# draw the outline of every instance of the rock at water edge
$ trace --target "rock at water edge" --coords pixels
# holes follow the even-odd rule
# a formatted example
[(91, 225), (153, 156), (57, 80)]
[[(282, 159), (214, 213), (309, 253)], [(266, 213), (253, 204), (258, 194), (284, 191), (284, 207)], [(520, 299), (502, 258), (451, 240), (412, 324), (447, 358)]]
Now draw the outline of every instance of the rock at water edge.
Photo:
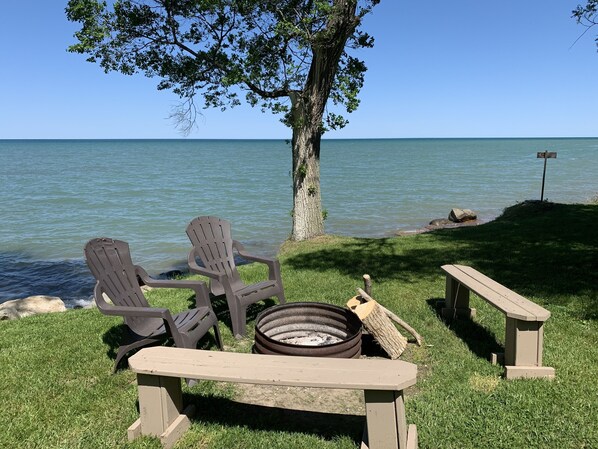
[(475, 220), (477, 219), (477, 214), (469, 209), (464, 209), (454, 208), (450, 211), (448, 219), (453, 222), (458, 223)]
[(34, 315), (46, 313), (62, 312), (67, 310), (64, 303), (59, 297), (38, 295), (36, 296), (32, 296), (22, 299), (11, 300), (0, 304), (0, 320), (12, 320)]

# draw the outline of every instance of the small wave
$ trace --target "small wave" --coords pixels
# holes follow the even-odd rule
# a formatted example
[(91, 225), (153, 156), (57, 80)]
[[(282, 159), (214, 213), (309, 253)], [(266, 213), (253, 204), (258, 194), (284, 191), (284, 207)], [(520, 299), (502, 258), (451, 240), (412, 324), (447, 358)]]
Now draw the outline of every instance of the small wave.
[(94, 281), (93, 277), (82, 259), (54, 260), (37, 260), (25, 254), (17, 252), (0, 253), (0, 271), (3, 275), (0, 279), (0, 303), (15, 299), (36, 295), (56, 296), (61, 298), (67, 307), (83, 307), (89, 304), (93, 291)]
[[(45, 260), (38, 260), (19, 252), (0, 253), (0, 272), (4, 273), (0, 280), (0, 303), (15, 299), (19, 299), (36, 295), (56, 296), (63, 300), (67, 308), (86, 308), (91, 306), (93, 302), (93, 291), (95, 280), (89, 271), (83, 259)], [(158, 278), (168, 279), (177, 277), (188, 273), (188, 267), (184, 261), (171, 269), (156, 276)], [(246, 264), (247, 261), (235, 255), (235, 260), (238, 265)]]

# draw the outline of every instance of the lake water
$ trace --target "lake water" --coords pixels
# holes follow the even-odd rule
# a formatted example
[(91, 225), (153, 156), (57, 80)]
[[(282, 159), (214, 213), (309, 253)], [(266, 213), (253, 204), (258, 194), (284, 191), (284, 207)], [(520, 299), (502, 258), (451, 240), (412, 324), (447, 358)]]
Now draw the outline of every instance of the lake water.
[[(184, 230), (190, 219), (200, 215), (217, 215), (232, 222), (234, 236), (253, 252), (273, 255), (290, 233), (292, 200), (290, 145), (282, 140), (66, 140), (36, 141), (0, 140), (0, 302), (34, 294), (58, 295), (72, 305), (91, 296), (93, 283), (82, 258), (83, 246), (90, 238), (104, 236), (129, 241), (134, 261), (155, 274), (183, 266), (190, 246)], [(535, 153), (546, 150), (559, 152), (557, 159), (549, 159), (544, 197), (554, 202), (585, 202), (598, 193), (598, 139), (385, 139), (377, 140), (325, 140), (322, 144), (321, 170), (323, 207), (327, 210), (326, 231), (333, 234), (374, 237), (391, 235), (396, 231), (423, 228), (432, 218), (445, 218), (452, 207), (473, 208), (483, 220), (492, 219), (508, 206), (527, 199), (539, 199), (543, 164)]]

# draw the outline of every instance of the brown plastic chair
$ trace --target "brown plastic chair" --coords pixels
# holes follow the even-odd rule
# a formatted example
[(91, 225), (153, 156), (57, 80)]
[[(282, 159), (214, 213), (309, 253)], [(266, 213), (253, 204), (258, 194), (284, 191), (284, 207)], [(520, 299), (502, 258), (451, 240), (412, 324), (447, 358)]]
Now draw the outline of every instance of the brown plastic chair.
[[(280, 303), (286, 303), (285, 299), (279, 264), (278, 260), (248, 254), (241, 243), (232, 239), (230, 223), (217, 217), (208, 216), (194, 218), (187, 227), (186, 232), (194, 247), (189, 254), (188, 261), (191, 271), (206, 276), (210, 278), (210, 288), (213, 295), (217, 296), (225, 294), (231, 317), (233, 334), (238, 338), (244, 337), (246, 330), (246, 310), (249, 305), (276, 295)], [(239, 255), (246, 260), (259, 262), (268, 265), (269, 271), (268, 280), (251, 285), (246, 285), (240, 278), (234, 259), (233, 249), (236, 249)], [(195, 262), (198, 256), (205, 267), (201, 267)]]
[[(86, 244), (84, 252), (87, 264), (97, 281), (94, 292), (94, 298), (98, 308), (103, 314), (123, 316), (127, 331), (126, 341), (119, 347), (114, 366), (115, 372), (121, 360), (126, 354), (135, 349), (160, 343), (171, 338), (177, 347), (195, 349), (199, 340), (213, 327), (216, 341), (222, 351), (222, 344), (217, 319), (209, 300), (209, 294), (206, 284), (200, 281), (154, 280), (150, 277), (144, 269), (132, 263), (129, 247), (126, 242), (107, 238), (97, 238), (91, 240)], [(191, 289), (195, 291), (196, 308), (182, 312), (173, 316), (168, 309), (151, 307), (141, 290), (138, 278), (146, 285), (151, 287), (180, 288)], [(104, 294), (111, 300), (112, 304), (105, 300)]]

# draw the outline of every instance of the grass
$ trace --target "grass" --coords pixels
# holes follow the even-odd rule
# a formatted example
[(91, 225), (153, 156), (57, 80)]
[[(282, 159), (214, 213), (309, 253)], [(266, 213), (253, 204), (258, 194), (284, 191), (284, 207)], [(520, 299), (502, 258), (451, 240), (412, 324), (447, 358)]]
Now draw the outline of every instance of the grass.
[[(418, 384), (407, 391), (407, 421), (417, 424), (421, 448), (598, 448), (598, 388), (598, 287), (598, 205), (568, 205), (545, 203), (523, 203), (508, 209), (499, 219), (488, 224), (405, 237), (380, 239), (344, 238), (328, 236), (308, 242), (284, 244), (280, 255), (287, 298), (292, 301), (322, 301), (343, 305), (361, 284), (361, 275), (368, 272), (374, 281), (373, 296), (416, 328), (426, 341), (421, 349), (411, 344), (402, 359), (418, 364)], [(126, 441), (126, 428), (138, 417), (135, 376), (126, 369), (110, 375), (120, 329), (120, 319), (103, 316), (96, 310), (76, 310), (0, 323), (0, 448), (160, 448), (158, 440), (146, 437), (130, 443)], [(317, 411), (295, 411), (234, 402), (238, 387), (221, 383), (203, 382), (186, 391), (186, 400), (195, 402), (200, 410), (191, 428), (178, 443), (176, 448), (358, 448), (363, 419), (355, 414), (328, 414)], [(444, 279), (438, 266), (447, 263), (468, 264), (551, 311), (552, 315), (545, 325), (544, 364), (556, 368), (556, 380), (503, 380), (501, 368), (488, 363), (489, 353), (501, 349), (504, 342), (504, 315), (474, 296), (471, 301), (478, 311), (475, 321), (458, 321), (448, 326), (438, 318), (433, 305), (444, 294)], [(148, 295), (152, 303), (177, 310), (191, 306), (191, 293), (186, 291), (154, 290)], [(248, 352), (252, 343), (249, 339), (238, 341), (232, 337), (225, 304), (218, 300), (214, 305), (219, 316), (227, 350)], [(264, 268), (254, 264), (242, 267), (242, 275), (250, 281), (264, 275)], [(259, 304), (249, 310), (249, 336), (256, 314), (267, 305)], [(204, 348), (215, 349), (212, 339), (201, 341)]]

